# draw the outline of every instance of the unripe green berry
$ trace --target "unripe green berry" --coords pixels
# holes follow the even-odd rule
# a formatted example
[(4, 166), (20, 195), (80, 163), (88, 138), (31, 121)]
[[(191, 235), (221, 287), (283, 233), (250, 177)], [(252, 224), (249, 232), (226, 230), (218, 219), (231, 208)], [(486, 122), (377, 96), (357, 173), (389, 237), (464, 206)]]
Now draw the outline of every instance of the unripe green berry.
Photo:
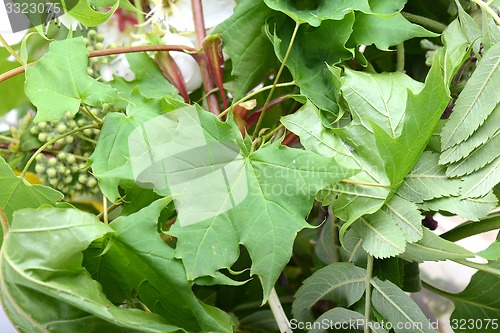
[(88, 31), (88, 36), (91, 38), (95, 38), (97, 34), (96, 30), (92, 29)]
[(89, 60), (94, 64), (98, 63), (99, 61), (100, 60), (96, 57), (92, 58)]
[(98, 43), (96, 43), (95, 46), (96, 50), (100, 50), (104, 49), (104, 45), (100, 42)]
[(66, 132), (67, 130), (67, 126), (63, 123), (61, 123), (57, 125), (56, 130), (58, 133), (62, 134)]
[(72, 164), (76, 162), (76, 159), (74, 155), (72, 154), (67, 154), (66, 161), (70, 164)]
[(91, 136), (92, 134), (92, 130), (87, 128), (87, 129), (84, 130), (83, 133), (85, 136)]
[(64, 181), (65, 184), (68, 184), (72, 182), (73, 181), (73, 177), (70, 175), (68, 176), (66, 176), (63, 181)]
[(86, 183), (88, 179), (87, 175), (83, 174), (80, 174), (78, 178), (78, 182), (82, 184), (85, 184)]
[(66, 152), (60, 151), (62, 152), (59, 152), (57, 156), (59, 160), (64, 161), (67, 157), (68, 156)]
[(90, 40), (86, 37), (82, 40), (84, 40), (84, 45), (87, 46), (90, 44)]
[(98, 116), (99, 114), (99, 109), (95, 108), (91, 108), (90, 111), (94, 116)]
[(57, 166), (56, 169), (59, 174), (64, 174), (66, 170), (66, 167), (63, 165), (61, 164)]
[(38, 136), (38, 140), (42, 142), (48, 141), (47, 140), (47, 134), (42, 132), (43, 133), (39, 133)]
[(67, 120), (71, 120), (74, 119), (75, 115), (71, 112), (67, 111), (65, 115)]
[(95, 50), (96, 49), (92, 46), (90, 45), (86, 47), (86, 48), (89, 53)]
[(85, 169), (86, 165), (86, 163), (79, 163), (79, 165), (78, 165), (80, 169)]
[(72, 120), (69, 120), (67, 123), (69, 128), (72, 129), (76, 128), (77, 124), (76, 125), (76, 121)]
[(98, 33), (96, 36), (97, 43), (98, 42), (100, 43), (103, 42), (105, 37), (104, 36), (102, 33)]
[(39, 133), (39, 128), (36, 126), (34, 126), (30, 128), (30, 133), (34, 135), (40, 134)]
[(67, 136), (65, 139), (66, 143), (68, 144), (72, 144), (74, 141), (74, 137), (72, 136)]
[(106, 58), (101, 58), (100, 60), (102, 65), (103, 63), (104, 65), (108, 64), (108, 59)]
[(97, 180), (93, 177), (92, 177), (88, 179), (87, 183), (87, 187), (92, 188), (96, 186), (97, 184)]
[(86, 123), (87, 123), (85, 119), (80, 119), (77, 121), (77, 125), (80, 127), (84, 126)]
[(51, 178), (53, 179), (49, 179), (49, 184), (54, 187), (56, 187), (58, 184), (58, 179), (56, 178)]
[(88, 67), (87, 70), (87, 75), (92, 76), (94, 73), (93, 69)]
[(111, 105), (108, 103), (104, 103), (103, 106), (103, 111), (107, 112), (108, 111), (111, 109)]
[(35, 171), (37, 174), (41, 174), (45, 172), (45, 166), (41, 165), (42, 164), (37, 164), (35, 167)]
[(47, 176), (50, 177), (54, 177), (58, 174), (57, 173), (56, 169), (51, 167), (52, 168), (48, 168), (46, 172)]
[(77, 190), (81, 190), (83, 189), (83, 185), (79, 183), (78, 183), (74, 185), (74, 188)]
[(45, 130), (47, 127), (47, 123), (45, 122), (42, 122), (38, 123), (38, 126), (40, 130)]
[(39, 154), (35, 157), (35, 161), (37, 162), (41, 162), (45, 160), (45, 156), (43, 154)]
[(57, 165), (58, 162), (57, 159), (58, 158), (52, 157), (48, 159), (48, 164), (49, 166), (53, 166)]
[(117, 48), (117, 44), (115, 43), (110, 43), (108, 46), (108, 48), (113, 49), (113, 48)]

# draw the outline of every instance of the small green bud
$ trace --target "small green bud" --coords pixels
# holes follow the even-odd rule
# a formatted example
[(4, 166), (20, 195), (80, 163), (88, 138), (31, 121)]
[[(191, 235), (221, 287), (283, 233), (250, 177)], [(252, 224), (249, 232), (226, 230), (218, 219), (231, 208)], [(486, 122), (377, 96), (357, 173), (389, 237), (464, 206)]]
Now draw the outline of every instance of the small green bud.
[(72, 120), (69, 120), (68, 123), (67, 122), (69, 128), (72, 129), (76, 128), (77, 124), (76, 121)]
[(35, 161), (37, 162), (41, 162), (45, 160), (46, 159), (44, 155), (43, 154), (39, 154), (35, 157)]
[(60, 164), (61, 165), (58, 165), (56, 169), (59, 174), (64, 174), (66, 169), (66, 167), (65, 166)]
[(96, 43), (95, 46), (96, 50), (100, 50), (104, 49), (104, 45), (100, 42), (98, 43)]
[(82, 184), (85, 184), (86, 183), (88, 179), (87, 175), (83, 174), (80, 174), (78, 178), (78, 182)]
[(113, 49), (113, 48), (117, 48), (117, 44), (115, 43), (110, 43), (108, 46), (108, 48)]
[(38, 136), (38, 140), (42, 142), (43, 142), (47, 141), (47, 134), (45, 133), (39, 133)]
[(58, 174), (57, 173), (56, 169), (51, 167), (52, 168), (48, 168), (46, 172), (47, 176), (51, 178), (52, 177), (54, 177)]
[(68, 176), (66, 176), (63, 181), (64, 181), (65, 184), (68, 184), (72, 182), (73, 181), (73, 177), (70, 175)]
[(58, 161), (57, 162), (57, 158), (53, 157), (50, 157), (48, 160), (48, 164), (49, 166), (53, 166), (57, 165)]
[(96, 30), (92, 29), (88, 31), (88, 36), (91, 38), (95, 38), (97, 34)]
[(57, 125), (56, 130), (58, 133), (62, 134), (66, 132), (67, 130), (67, 126), (63, 123), (61, 123)]
[(67, 111), (65, 115), (67, 120), (71, 120), (74, 119), (75, 115), (71, 112)]
[(77, 190), (81, 190), (83, 189), (83, 185), (79, 183), (78, 183), (74, 185), (74, 188)]
[(86, 47), (86, 48), (89, 53), (93, 51), (94, 51), (94, 47), (90, 45)]
[(105, 37), (104, 36), (102, 33), (98, 33), (96, 36), (97, 43), (98, 42), (100, 43), (103, 42)]
[(99, 58), (95, 57), (90, 59), (91, 63), (96, 64), (99, 62)]
[(30, 128), (30, 133), (34, 135), (37, 135), (39, 132), (39, 127), (35, 126), (34, 126)]
[(49, 184), (54, 187), (56, 187), (58, 184), (58, 180), (57, 178), (53, 178), (49, 180)]
[(90, 76), (92, 76), (94, 73), (93, 69), (89, 67), (87, 69), (87, 74)]
[(110, 111), (111, 107), (112, 106), (108, 103), (104, 103), (103, 106), (103, 111), (108, 112), (106, 111)]
[(80, 119), (77, 121), (77, 125), (80, 127), (81, 127), (87, 124), (87, 121), (84, 119)]
[(83, 130), (83, 134), (86, 136), (91, 136), (92, 134), (92, 129), (86, 128), (88, 129)]
[(66, 161), (70, 164), (72, 164), (76, 162), (76, 159), (74, 155), (72, 154), (67, 154)]
[(105, 65), (108, 64), (108, 59), (106, 58), (101, 58), (101, 64)]
[(97, 185), (97, 181), (94, 177), (90, 177), (87, 182), (87, 187), (92, 188), (96, 186)]
[(59, 152), (57, 156), (59, 160), (64, 161), (67, 157), (68, 156), (66, 152), (60, 151), (62, 152)]
[(41, 130), (45, 130), (47, 127), (47, 123), (45, 122), (42, 122), (38, 123), (38, 128)]
[(45, 172), (45, 166), (41, 165), (42, 164), (37, 164), (35, 167), (35, 171), (37, 174), (41, 174)]
[(89, 38), (86, 37), (82, 40), (84, 40), (84, 45), (87, 46), (91, 43), (90, 42)]
[(66, 143), (68, 144), (72, 144), (74, 141), (74, 137), (72, 136), (67, 136), (65, 139)]

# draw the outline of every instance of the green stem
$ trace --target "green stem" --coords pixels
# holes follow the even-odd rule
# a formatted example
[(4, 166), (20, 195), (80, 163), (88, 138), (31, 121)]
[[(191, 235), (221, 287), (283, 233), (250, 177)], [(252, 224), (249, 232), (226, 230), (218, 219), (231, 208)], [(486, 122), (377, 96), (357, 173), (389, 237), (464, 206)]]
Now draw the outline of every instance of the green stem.
[(49, 146), (53, 144), (57, 141), (63, 138), (87, 129), (96, 128), (99, 126), (95, 124), (91, 124), (85, 126), (74, 129), (57, 137), (53, 138), (53, 139), (48, 141), (37, 150), (31, 157), (26, 164), (20, 175), (21, 178), (25, 178), (24, 177), (30, 166), (33, 162), (38, 154), (39, 154), (43, 151)]
[[(262, 92), (272, 89), (274, 85), (269, 85), (271, 86), (266, 86), (255, 91), (249, 94), (237, 101), (233, 103), (230, 107), (226, 109), (218, 115), (219, 120), (220, 119), (230, 111), (234, 106), (244, 102), (257, 95), (261, 93)], [(278, 88), (296, 85), (297, 84), (293, 81), (289, 82), (277, 84), (276, 83), (275, 87)]]
[(397, 66), (396, 71), (405, 73), (404, 72), (405, 60), (405, 54), (404, 43), (401, 43), (397, 45)]
[[(119, 199), (114, 203), (106, 209), (103, 209), (103, 212), (99, 213), (97, 216), (97, 217), (100, 221), (102, 218), (104, 222), (104, 216), (110, 213), (120, 206), (125, 202), (125, 196)], [(104, 212), (105, 210), (106, 212), (106, 213)], [(104, 198), (103, 199), (104, 201)]]
[(106, 196), (103, 195), (103, 199), (102, 197), (103, 203), (103, 221), (105, 224), (109, 224), (108, 215), (108, 204)]
[(142, 1), (140, 0), (134, 0), (134, 4), (135, 6), (140, 12), (137, 13), (137, 18), (139, 29), (141, 32), (144, 24), (144, 17), (143, 12)]
[(445, 30), (447, 26), (446, 25), (434, 20), (421, 16), (405, 12), (401, 12), (401, 13), (405, 18), (414, 23), (416, 23), (431, 29), (439, 33), (441, 33)]
[(100, 124), (104, 123), (102, 122), (104, 121), (93, 114), (93, 113), (83, 106), (81, 106), (80, 109), (80, 111), (89, 117), (97, 123)]
[(277, 132), (285, 126), (283, 124), (279, 124), (278, 126), (264, 136), (263, 137), (263, 143), (272, 138), (275, 134)]
[(5, 240), (5, 238), (8, 233), (10, 228), (9, 225), (8, 220), (2, 207), (0, 207), (0, 221), (3, 233), (3, 237)]
[(481, 0), (470, 0), (475, 3), (490, 15), (492, 16), (495, 21), (497, 25), (500, 25), (500, 18), (492, 8), (486, 3)]
[(461, 224), (454, 228), (440, 235), (440, 237), (449, 241), (454, 242), (472, 236), (486, 232), (494, 230), (500, 229), (500, 216), (491, 216), (476, 222), (469, 221)]
[(368, 324), (370, 320), (371, 308), (371, 283), (373, 268), (373, 260), (374, 262), (373, 256), (369, 255), (368, 254), (367, 261), (367, 272), (365, 278), (365, 303), (364, 316), (365, 318), (364, 333), (368, 333), (370, 332)]
[(291, 327), (287, 317), (283, 309), (279, 298), (274, 287), (271, 291), (268, 302), (276, 322), (277, 323), (281, 333), (292, 333)]
[(15, 51), (5, 40), (0, 33), (0, 42), (8, 51), (21, 65), (25, 66), (25, 64), (23, 60), (21, 58)]
[(0, 136), (0, 140), (6, 141), (12, 143), (19, 143), (19, 141), (13, 138), (7, 136), (1, 135)]
[(298, 30), (301, 24), (297, 22), (291, 37), (291, 39), (284, 57), (281, 65), (276, 76), (271, 89), (265, 102), (260, 116), (254, 130), (252, 137), (254, 138), (258, 135), (260, 127), (264, 118), (269, 103), (283, 71), (287, 60), (291, 52)]

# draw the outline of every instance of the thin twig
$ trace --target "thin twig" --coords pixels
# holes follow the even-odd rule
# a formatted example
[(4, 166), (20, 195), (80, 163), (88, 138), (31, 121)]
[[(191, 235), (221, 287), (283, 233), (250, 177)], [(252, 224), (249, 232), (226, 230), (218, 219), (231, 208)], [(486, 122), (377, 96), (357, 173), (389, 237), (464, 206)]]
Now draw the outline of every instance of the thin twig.
[(283, 309), (279, 298), (274, 287), (272, 288), (268, 301), (270, 307), (276, 322), (278, 326), (281, 333), (292, 333), (291, 325), (290, 324)]
[(397, 45), (397, 64), (396, 71), (405, 73), (404, 72), (405, 62), (405, 53), (404, 44), (403, 42)]
[(103, 195), (103, 221), (105, 224), (109, 224), (108, 215), (108, 204), (106, 196)]
[(418, 15), (405, 12), (401, 12), (401, 13), (405, 18), (414, 23), (416, 23), (431, 29), (435, 31), (435, 32), (442, 33), (447, 27), (446, 25), (434, 20), (421, 16)]
[(371, 283), (373, 268), (373, 256), (369, 255), (368, 254), (367, 261), (367, 272), (365, 278), (365, 307), (364, 316), (365, 318), (364, 333), (368, 333), (370, 332), (368, 322), (370, 321), (371, 307)]
[[(107, 214), (111, 213), (113, 211), (120, 206), (125, 202), (125, 197), (121, 197), (123, 198), (120, 198), (114, 203), (106, 209)], [(100, 213), (97, 216), (98, 219), (101, 220), (104, 218), (104, 211)]]
[(300, 26), (300, 23), (297, 22), (293, 32), (286, 52), (281, 65), (276, 76), (271, 89), (265, 102), (260, 116), (255, 127), (252, 137), (256, 137), (259, 132), (260, 128), (266, 112), (267, 111), (267, 107), (271, 99), (275, 89), (277, 85), (288, 58), (291, 52), (296, 36)]

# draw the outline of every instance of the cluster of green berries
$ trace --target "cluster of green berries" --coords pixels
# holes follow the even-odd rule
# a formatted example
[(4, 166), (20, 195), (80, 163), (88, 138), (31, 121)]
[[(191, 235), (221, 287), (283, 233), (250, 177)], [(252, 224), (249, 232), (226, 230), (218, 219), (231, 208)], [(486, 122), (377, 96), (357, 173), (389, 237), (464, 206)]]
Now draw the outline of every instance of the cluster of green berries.
[[(84, 38), (84, 42), (88, 52), (105, 49), (105, 47), (103, 43), (104, 39), (104, 35), (96, 32), (96, 30), (92, 29), (88, 31), (87, 37)], [(100, 64), (104, 65), (109, 63), (111, 59), (115, 58), (115, 55), (111, 55), (107, 57), (94, 57), (89, 59), (89, 63), (87, 69), (88, 75), (95, 77), (99, 77), (99, 66)], [(109, 45), (108, 44), (107, 48), (116, 48), (116, 44), (113, 43)]]
[[(94, 194), (99, 192), (96, 178), (90, 174), (86, 168), (86, 162), (91, 153), (95, 148), (95, 143), (100, 132), (97, 128), (90, 128), (59, 139), (47, 147), (45, 153), (37, 155), (35, 159), (35, 171), (40, 180), (45, 184), (49, 185), (58, 190), (68, 197), (86, 194)], [(43, 144), (55, 139), (74, 129), (95, 123), (86, 115), (79, 113), (75, 115), (68, 112), (64, 117), (59, 120), (48, 122), (42, 122), (32, 125), (29, 132), (37, 138)], [(88, 111), (95, 116), (101, 118), (108, 112), (112, 110), (110, 105), (106, 104), (102, 109), (93, 108)]]

